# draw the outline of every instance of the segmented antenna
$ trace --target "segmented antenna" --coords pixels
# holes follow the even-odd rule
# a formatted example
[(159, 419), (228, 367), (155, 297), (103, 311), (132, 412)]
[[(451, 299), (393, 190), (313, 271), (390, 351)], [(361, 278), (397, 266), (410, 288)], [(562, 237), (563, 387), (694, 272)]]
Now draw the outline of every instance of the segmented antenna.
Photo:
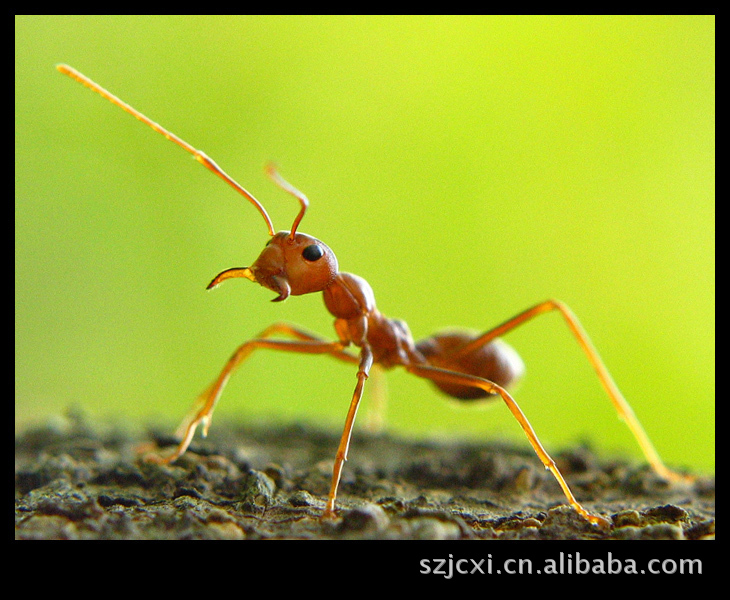
[[(108, 100), (147, 125), (194, 156), (195, 159), (209, 170), (222, 179), (252, 203), (258, 210), (265, 220), (270, 236), (275, 235), (272, 221), (261, 203), (250, 193), (219, 167), (215, 161), (157, 123), (153, 121), (81, 73), (66, 64), (60, 64), (56, 66), (59, 71), (84, 85)], [(305, 209), (306, 197), (303, 201), (301, 196), (297, 196), (304, 205), (296, 221), (295, 226), (301, 219)]]
[(300, 191), (294, 187), (280, 176), (276, 167), (273, 163), (268, 163), (265, 169), (267, 174), (273, 182), (285, 191), (297, 198), (301, 204), (301, 208), (293, 223), (288, 239), (293, 240), (297, 229), (308, 207), (309, 202), (306, 196)]

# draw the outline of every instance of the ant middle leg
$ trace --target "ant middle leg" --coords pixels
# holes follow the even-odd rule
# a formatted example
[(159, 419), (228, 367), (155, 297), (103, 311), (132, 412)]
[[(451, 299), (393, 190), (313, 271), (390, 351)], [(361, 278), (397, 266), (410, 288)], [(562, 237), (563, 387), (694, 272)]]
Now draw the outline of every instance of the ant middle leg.
[(554, 461), (543, 447), (527, 418), (514, 399), (504, 388), (484, 378), (426, 365), (405, 365), (406, 370), (416, 375), (436, 382), (478, 388), (489, 394), (496, 394), (502, 397), (507, 406), (522, 428), (535, 452), (543, 464), (553, 475), (557, 481), (570, 505), (582, 516), (592, 524), (605, 528), (610, 527), (612, 522), (601, 516), (593, 514), (587, 510), (577, 501)]

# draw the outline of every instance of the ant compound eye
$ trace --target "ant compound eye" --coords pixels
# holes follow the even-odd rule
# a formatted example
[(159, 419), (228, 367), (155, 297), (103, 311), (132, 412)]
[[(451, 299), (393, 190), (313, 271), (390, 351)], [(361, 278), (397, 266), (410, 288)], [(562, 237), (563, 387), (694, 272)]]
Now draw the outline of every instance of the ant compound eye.
[(324, 255), (324, 251), (319, 245), (313, 244), (304, 248), (302, 254), (303, 258), (309, 261), (313, 262), (319, 259)]

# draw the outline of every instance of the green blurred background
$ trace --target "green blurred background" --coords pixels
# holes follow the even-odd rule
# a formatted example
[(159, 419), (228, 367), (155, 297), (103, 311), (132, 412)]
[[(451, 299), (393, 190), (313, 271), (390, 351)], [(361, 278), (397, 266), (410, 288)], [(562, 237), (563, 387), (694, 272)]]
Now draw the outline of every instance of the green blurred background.
[[(219, 270), (251, 264), (269, 236), (255, 209), (170, 142), (54, 69), (56, 62), (67, 62), (211, 156), (264, 203), (277, 229), (289, 229), (297, 203), (266, 180), (262, 168), (269, 159), (312, 200), (301, 229), (324, 240), (337, 254), (341, 269), (367, 278), (385, 315), (406, 319), (417, 339), (452, 325), (485, 330), (539, 301), (555, 296), (573, 307), (666, 462), (707, 471), (714, 470), (715, 260), (715, 19), (703, 17), (366, 17), (16, 17), (15, 200), (15, 427), (79, 406), (93, 415), (176, 424), (236, 347), (276, 320), (294, 322), (327, 336), (335, 335), (319, 294), (271, 304), (272, 293), (246, 281), (231, 282), (210, 293), (204, 287)], [(529, 367), (516, 396), (548, 450), (582, 440), (632, 458), (641, 455), (559, 316), (551, 313), (508, 335)], [(227, 388), (214, 419), (303, 419), (340, 429), (355, 381), (354, 369), (332, 359), (263, 352), (253, 355)], [(505, 407), (466, 408), (444, 400), (428, 383), (397, 370), (388, 374), (387, 423), (407, 434), (525, 438)]]

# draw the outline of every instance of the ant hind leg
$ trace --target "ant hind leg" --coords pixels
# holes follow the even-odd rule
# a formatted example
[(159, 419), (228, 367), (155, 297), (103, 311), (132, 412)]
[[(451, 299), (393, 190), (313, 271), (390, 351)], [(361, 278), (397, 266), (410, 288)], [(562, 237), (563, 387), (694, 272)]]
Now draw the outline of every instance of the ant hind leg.
[(647, 460), (655, 472), (668, 481), (687, 481), (687, 477), (672, 471), (664, 464), (632, 409), (613, 380), (598, 353), (577, 318), (567, 305), (557, 300), (551, 299), (536, 305), (472, 340), (448, 356), (450, 360), (458, 361), (462, 357), (491, 342), (496, 338), (512, 330), (539, 315), (547, 312), (556, 311), (560, 313), (571, 332), (590, 362), (619, 416), (627, 425), (637, 441)]

